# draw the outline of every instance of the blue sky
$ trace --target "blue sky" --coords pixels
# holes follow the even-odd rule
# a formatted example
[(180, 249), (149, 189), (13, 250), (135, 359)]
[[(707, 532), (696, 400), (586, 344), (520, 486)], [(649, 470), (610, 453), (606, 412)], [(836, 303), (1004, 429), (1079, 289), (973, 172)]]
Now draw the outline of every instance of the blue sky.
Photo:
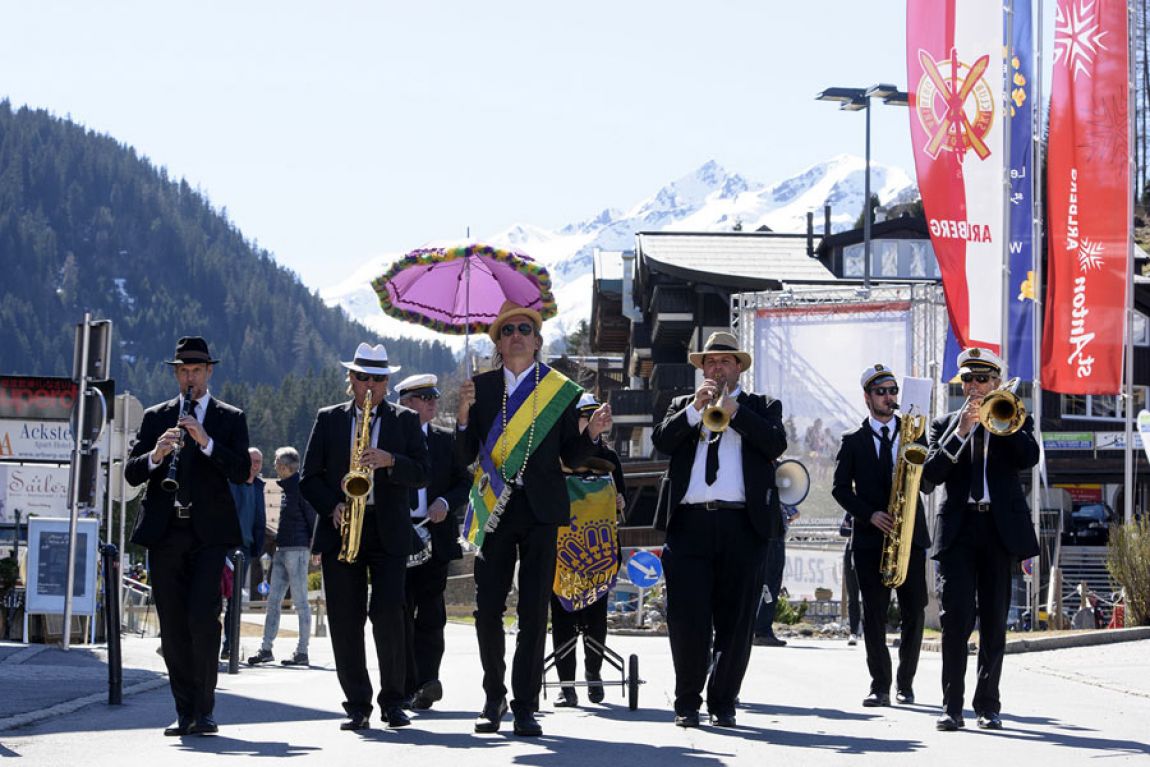
[[(779, 2), (772, 0), (693, 2), (634, 0), (556, 2), (268, 2), (71, 2), (4, 3), (5, 43), (0, 48), (0, 98), (70, 118), (128, 144), (201, 190), (244, 231), (315, 289), (335, 283), (374, 253), (414, 248), (429, 240), (492, 233), (518, 221), (556, 228), (609, 207), (626, 207), (710, 159), (758, 181), (776, 181), (835, 154), (864, 152), (864, 117), (813, 99), (824, 86), (906, 85), (904, 0)], [(874, 105), (872, 159), (913, 171), (906, 110)]]

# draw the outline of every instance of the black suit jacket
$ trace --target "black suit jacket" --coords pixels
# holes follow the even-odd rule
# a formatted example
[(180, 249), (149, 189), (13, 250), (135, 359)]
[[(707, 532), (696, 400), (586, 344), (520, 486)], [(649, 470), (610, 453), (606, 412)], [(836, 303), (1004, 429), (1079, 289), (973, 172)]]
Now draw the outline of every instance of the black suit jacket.
[[(180, 460), (190, 462), (192, 526), (201, 543), (215, 545), (238, 546), (242, 540), (239, 522), (229, 482), (246, 483), (250, 470), (249, 442), (246, 420), (242, 411), (211, 396), (204, 415), (203, 428), (213, 441), (212, 456), (207, 456), (187, 436)], [(172, 459), (170, 454), (152, 473), (148, 471), (149, 454), (164, 431), (175, 426), (179, 418), (179, 397), (149, 408), (145, 412), (125, 472), (126, 481), (134, 486), (147, 482), (148, 486), (131, 540), (138, 545), (151, 546), (163, 539), (173, 513), (175, 494), (164, 490), (160, 484), (166, 476)]]
[[(528, 461), (523, 481), (525, 493), (534, 516), (542, 524), (567, 525), (570, 521), (570, 502), (560, 461), (569, 466), (580, 466), (596, 449), (587, 434), (579, 431), (577, 406), (573, 403), (545, 435), (536, 431), (534, 448)], [(465, 465), (470, 465), (478, 455), (481, 441), (485, 441), (491, 429), (500, 417), (504, 390), (504, 372), (502, 368), (475, 376), (476, 398), (469, 411), (468, 426), (456, 434), (456, 448), (458, 460)], [(531, 408), (529, 397), (523, 406)]]
[[(751, 524), (763, 539), (781, 537), (784, 532), (775, 479), (775, 461), (787, 450), (786, 434), (782, 419), (782, 402), (757, 394), (741, 392), (738, 397), (739, 408), (728, 426), (742, 437), (742, 459), (746, 502)], [(700, 443), (701, 425), (691, 426), (687, 420), (687, 408), (692, 407), (694, 393), (673, 399), (662, 423), (654, 428), (652, 442), (660, 452), (670, 455), (670, 465), (660, 493), (655, 526), (666, 531), (676, 509), (687, 491), (697, 448)]]
[[(380, 421), (378, 437), (374, 447), (390, 452), (395, 458), (395, 466), (373, 472), (374, 514), (383, 551), (389, 555), (405, 557), (411, 553), (412, 538), (410, 489), (426, 486), (430, 472), (430, 462), (418, 415), (414, 411), (383, 401), (375, 409)], [(307, 445), (301, 476), (300, 491), (319, 515), (313, 550), (318, 553), (337, 552), (341, 545), (339, 530), (331, 523), (335, 505), (346, 501), (341, 484), (350, 467), (352, 431), (355, 420), (354, 402), (350, 401), (319, 410)]]
[[(987, 435), (987, 456), (986, 479), (990, 494), (991, 513), (1003, 544), (1008, 551), (1020, 560), (1038, 555), (1039, 549), (1019, 473), (1034, 466), (1039, 460), (1039, 448), (1034, 436), (1033, 419), (1028, 416), (1020, 430), (1009, 436)], [(956, 410), (934, 421), (931, 428), (930, 450), (924, 469), (924, 478), (936, 485), (946, 484), (946, 498), (940, 508), (935, 526), (935, 560), (952, 545), (961, 528), (967, 506), (971, 481), (971, 445), (965, 446), (955, 463), (942, 449), (939, 440), (961, 414)], [(948, 450), (957, 453), (960, 439), (955, 435), (949, 438)]]
[(459, 509), (467, 503), (471, 479), (466, 467), (456, 460), (452, 431), (429, 424), (426, 440), (430, 457), (431, 472), (427, 492), (427, 501), (429, 505), (437, 498), (443, 497), (448, 506), (448, 515), (442, 522), (426, 524), (431, 535), (433, 561), (445, 562), (463, 557), (459, 541), (460, 527)]
[[(860, 427), (843, 434), (834, 472), (832, 495), (841, 507), (849, 513), (854, 520), (850, 545), (855, 550), (880, 549), (886, 535), (869, 521), (875, 511), (886, 511), (889, 503), (888, 483), (881, 473), (875, 443), (868, 417)], [(915, 498), (913, 546), (925, 549), (931, 545), (921, 498)], [(916, 441), (924, 447), (928, 444), (924, 434)], [(893, 423), (896, 431), (902, 421), (897, 417)]]

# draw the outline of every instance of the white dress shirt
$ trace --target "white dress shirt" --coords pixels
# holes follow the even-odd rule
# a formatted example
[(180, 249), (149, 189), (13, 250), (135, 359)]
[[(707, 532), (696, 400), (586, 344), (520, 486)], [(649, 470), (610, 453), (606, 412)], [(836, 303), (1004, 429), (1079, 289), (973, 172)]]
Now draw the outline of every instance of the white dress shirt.
[[(202, 397), (196, 400), (193, 411), (196, 420), (202, 424), (211, 395), (210, 391), (205, 393)], [(214, 446), (214, 440), (209, 434), (207, 446), (199, 448), (204, 455), (211, 457)], [(148, 464), (150, 473), (161, 465), (153, 461), (151, 452), (149, 454)], [(182, 393), (178, 396), (178, 412), (182, 413), (184, 406), (184, 397)]]
[[(699, 433), (703, 436), (697, 444), (688, 487), (681, 504), (698, 504), (713, 501), (724, 501), (734, 503), (746, 503), (742, 457), (742, 437), (731, 427), (720, 433), (719, 441), (719, 467), (716, 481), (711, 486), (705, 482), (708, 442), (714, 434), (704, 426)], [(686, 409), (686, 417), (689, 424), (695, 426), (702, 424), (702, 414), (691, 402)], [(740, 393), (742, 387), (737, 387), (727, 395), (735, 399)]]

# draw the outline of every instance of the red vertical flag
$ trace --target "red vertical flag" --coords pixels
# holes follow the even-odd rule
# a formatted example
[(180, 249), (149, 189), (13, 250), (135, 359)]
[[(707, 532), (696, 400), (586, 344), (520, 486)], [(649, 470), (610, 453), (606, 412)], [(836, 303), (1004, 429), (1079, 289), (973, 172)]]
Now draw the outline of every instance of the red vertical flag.
[(1129, 158), (1127, 3), (1123, 0), (1057, 0), (1055, 24), (1055, 52), (1048, 152), (1048, 285), (1042, 359), (1043, 387), (1064, 394), (1115, 394), (1121, 392), (1125, 303), (1130, 271), (1129, 227), (1132, 215)]

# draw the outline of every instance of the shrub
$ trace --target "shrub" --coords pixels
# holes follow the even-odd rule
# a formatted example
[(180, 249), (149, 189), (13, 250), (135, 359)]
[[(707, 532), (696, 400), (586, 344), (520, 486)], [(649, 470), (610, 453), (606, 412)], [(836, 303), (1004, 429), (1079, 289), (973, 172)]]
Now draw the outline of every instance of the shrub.
[(1150, 517), (1143, 515), (1140, 519), (1110, 528), (1107, 567), (1111, 575), (1125, 592), (1126, 611), (1125, 620), (1127, 626), (1150, 625)]
[(778, 603), (776, 607), (775, 621), (787, 625), (793, 625), (798, 623), (803, 620), (808, 608), (808, 603), (804, 600), (796, 607), (790, 602), (786, 596), (780, 595), (778, 598)]
[(308, 574), (308, 587), (309, 591), (319, 591), (322, 587), (322, 574), (319, 570)]

